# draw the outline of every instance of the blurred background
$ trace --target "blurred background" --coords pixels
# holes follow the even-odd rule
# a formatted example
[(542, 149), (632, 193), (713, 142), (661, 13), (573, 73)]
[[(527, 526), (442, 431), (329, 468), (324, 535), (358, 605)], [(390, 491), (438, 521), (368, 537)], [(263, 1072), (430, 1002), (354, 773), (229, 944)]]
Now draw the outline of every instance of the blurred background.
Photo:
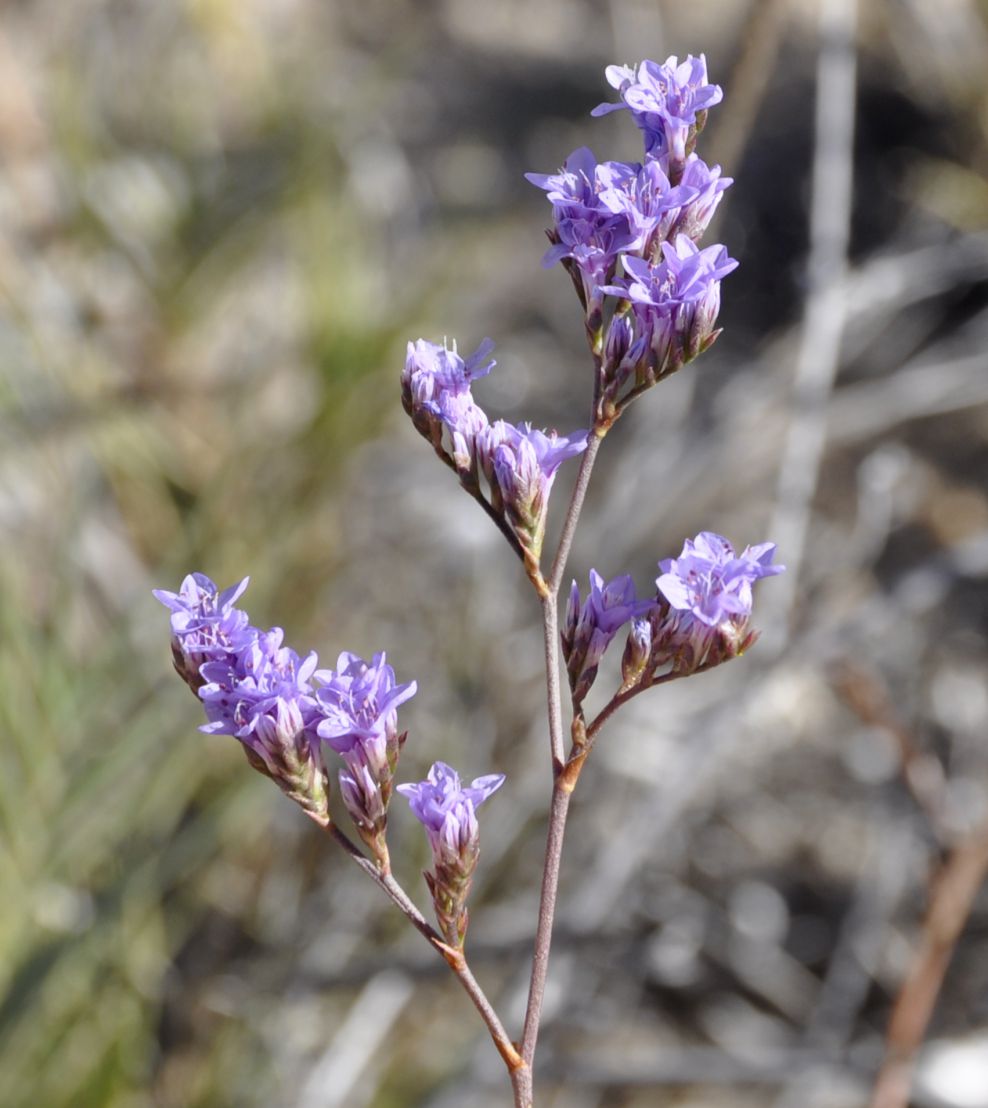
[[(475, 391), (490, 413), (569, 431), (585, 423), (591, 382), (577, 303), (565, 273), (540, 269), (549, 205), (522, 173), (553, 170), (581, 143), (602, 157), (637, 158), (639, 136), (625, 115), (591, 121), (607, 63), (703, 52), (724, 93), (699, 148), (736, 180), (706, 241), (724, 241), (742, 266), (724, 284), (723, 336), (708, 356), (640, 401), (607, 440), (570, 565), (574, 575), (632, 573), (643, 591), (686, 536), (711, 528), (742, 544), (774, 538), (790, 574), (764, 586), (756, 613), (765, 638), (743, 661), (633, 701), (597, 746), (572, 810), (538, 1073), (544, 1104), (564, 1108), (854, 1108), (866, 1104), (894, 997), (916, 959), (932, 873), (985, 835), (988, 818), (988, 497), (988, 7), (980, 0), (497, 0), (73, 0), (5, 3), (0, 21), (0, 1102), (7, 1108), (254, 1106), (484, 1108), (509, 1102), (501, 1064), (454, 979), (382, 897), (243, 757), (234, 740), (197, 734), (199, 708), (170, 670), (166, 613), (149, 595), (197, 568), (225, 585), (250, 573), (246, 606), (257, 625), (281, 624), (299, 652), (387, 651), (400, 680), (418, 679), (401, 776), (417, 781), (435, 758), (510, 780), (486, 809), (469, 947), (475, 970), (515, 1032), (521, 1026), (549, 785), (537, 602), (502, 539), (415, 433), (400, 408), (397, 383), (407, 338), (456, 336), (464, 353), (492, 335), (500, 365)], [(948, 970), (918, 1070), (914, 1104), (952, 1108), (988, 1106), (988, 897), (979, 896)], [(391, 835), (398, 874), (424, 907), (425, 838), (398, 802)], [(574, 472), (556, 483), (557, 515)]]

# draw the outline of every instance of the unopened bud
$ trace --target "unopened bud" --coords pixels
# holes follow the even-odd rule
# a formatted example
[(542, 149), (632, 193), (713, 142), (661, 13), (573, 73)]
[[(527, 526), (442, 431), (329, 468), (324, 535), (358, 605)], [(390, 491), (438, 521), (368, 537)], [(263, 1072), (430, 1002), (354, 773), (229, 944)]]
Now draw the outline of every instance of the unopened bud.
[(651, 620), (647, 617), (638, 617), (633, 620), (622, 659), (622, 679), (621, 692), (628, 690), (639, 682), (646, 670), (651, 653), (652, 641)]

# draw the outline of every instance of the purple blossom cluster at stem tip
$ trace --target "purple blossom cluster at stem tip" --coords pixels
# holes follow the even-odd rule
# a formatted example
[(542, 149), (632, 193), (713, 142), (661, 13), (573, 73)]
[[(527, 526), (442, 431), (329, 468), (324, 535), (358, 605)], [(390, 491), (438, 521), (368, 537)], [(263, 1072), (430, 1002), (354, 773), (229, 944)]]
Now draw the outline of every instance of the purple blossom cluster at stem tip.
[(721, 245), (701, 249), (697, 246), (731, 180), (722, 176), (719, 166), (709, 167), (693, 150), (709, 109), (723, 98), (719, 87), (708, 83), (705, 58), (689, 56), (681, 65), (674, 56), (662, 64), (646, 60), (636, 67), (610, 66), (606, 78), (619, 91), (620, 103), (599, 105), (593, 116), (628, 109), (645, 139), (642, 162), (597, 161), (590, 150), (582, 147), (569, 156), (558, 174), (527, 174), (529, 181), (546, 191), (554, 216), (548, 234), (552, 244), (543, 261), (547, 267), (560, 261), (569, 272), (584, 310), (588, 337), (599, 363), (595, 424), (605, 431), (637, 395), (694, 359), (716, 340), (721, 280), (738, 265)]
[(683, 677), (742, 654), (758, 636), (750, 626), (753, 598), (752, 587), (756, 580), (784, 572), (784, 566), (771, 564), (776, 547), (770, 542), (747, 548), (737, 555), (727, 538), (704, 531), (686, 542), (679, 558), (660, 561), (655, 594), (639, 600), (631, 576), (619, 576), (607, 583), (594, 569), (590, 572), (590, 590), (582, 602), (578, 585), (574, 580), (560, 636), (575, 708), (579, 707), (596, 678), (600, 659), (621, 628), (631, 624), (622, 661), (622, 693), (650, 685), (661, 675)]
[(698, 245), (731, 181), (693, 150), (709, 109), (723, 98), (719, 87), (708, 82), (704, 57), (608, 67), (607, 76), (621, 102), (597, 107), (594, 116), (627, 109), (645, 138), (641, 162), (599, 161), (586, 146), (575, 150), (557, 173), (525, 175), (547, 194), (554, 215), (544, 265), (562, 264), (571, 276), (585, 314), (585, 326), (594, 358), (593, 427), (564, 436), (501, 420), (491, 421), (472, 395), (472, 384), (491, 371), (493, 343), (488, 338), (465, 360), (453, 346), (421, 339), (409, 343), (401, 383), (403, 405), (416, 427), (508, 537), (540, 592), (544, 587), (540, 567), (550, 491), (560, 462), (585, 450), (590, 433), (602, 437), (633, 399), (707, 350), (716, 339), (721, 280), (738, 266), (722, 245)]
[(475, 810), (504, 783), (504, 775), (487, 775), (474, 780), (470, 786), (462, 787), (459, 775), (445, 763), (436, 762), (430, 770), (427, 779), (417, 784), (398, 785), (398, 791), (405, 795), (414, 814), (424, 826), (432, 849), (434, 871), (424, 874), (433, 898), (441, 931), (448, 942), (461, 947), (467, 926), (468, 914), (465, 905), (479, 853), (479, 832)]
[[(176, 670), (202, 702), (207, 719), (201, 731), (233, 735), (242, 743), (249, 761), (324, 826), (329, 825), (329, 788), (325, 747), (339, 755), (344, 765), (339, 775), (341, 798), (356, 828), (384, 873), (388, 871), (387, 816), (398, 759), (406, 734), (398, 729), (398, 709), (416, 693), (415, 681), (400, 684), (382, 652), (368, 662), (349, 651), (340, 654), (335, 669), (319, 669), (315, 652), (303, 659), (284, 643), (280, 627), (264, 631), (252, 626), (246, 613), (234, 606), (248, 585), (248, 579), (222, 591), (203, 573), (186, 576), (178, 593), (155, 589), (154, 596), (171, 611), (172, 653)], [(451, 813), (471, 813), (482, 798), (476, 788), (496, 789), (504, 778), (482, 778), (458, 800), (451, 794)], [(476, 820), (468, 826), (476, 854)]]
[(456, 471), (464, 487), (484, 503), (490, 512), (509, 530), (529, 566), (537, 568), (543, 540), (549, 497), (557, 470), (563, 461), (586, 450), (587, 431), (579, 431), (566, 437), (532, 427), (530, 423), (511, 424), (503, 420), (492, 421), (472, 397), (471, 382), (488, 373), (495, 363), (487, 360), (493, 346), (488, 338), (467, 360), (460, 357), (454, 344), (452, 349), (422, 339), (409, 343), (402, 379), (402, 403), (421, 434), (429, 440), (442, 459)]

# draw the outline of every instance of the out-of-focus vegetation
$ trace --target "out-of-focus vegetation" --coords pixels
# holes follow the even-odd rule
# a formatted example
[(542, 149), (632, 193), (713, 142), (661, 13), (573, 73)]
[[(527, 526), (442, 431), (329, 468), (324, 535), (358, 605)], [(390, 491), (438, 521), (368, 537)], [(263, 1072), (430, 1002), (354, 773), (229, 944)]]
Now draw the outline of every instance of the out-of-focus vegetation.
[[(456, 335), (465, 350), (492, 334), (501, 364), (477, 396), (497, 413), (572, 430), (583, 420), (590, 380), (575, 300), (563, 273), (540, 271), (544, 199), (520, 175), (554, 168), (575, 145), (630, 159), (638, 141), (626, 119), (590, 121), (605, 63), (703, 51), (727, 96), (703, 139), (735, 180), (717, 231), (743, 265), (725, 284), (724, 335), (711, 355), (646, 398), (609, 438), (573, 561), (574, 574), (633, 572), (644, 589), (657, 561), (705, 526), (747, 543), (769, 536), (803, 315), (817, 27), (814, 3), (732, 0), (678, 3), (247, 0), (38, 0), (6, 5), (0, 18), (0, 1045), (0, 1104), (10, 1108), (503, 1104), (500, 1064), (443, 966), (280, 794), (248, 768), (234, 742), (197, 735), (198, 707), (169, 670), (166, 616), (149, 595), (197, 568), (224, 584), (251, 573), (247, 605), (257, 622), (281, 623), (299, 651), (387, 650), (401, 680), (418, 679), (403, 767), (409, 779), (443, 756), (471, 775), (498, 770), (510, 780), (486, 812), (471, 941), (479, 977), (518, 1025), (535, 904), (547, 776), (536, 603), (500, 538), (405, 423), (396, 388), (406, 337)], [(988, 219), (985, 7), (970, 0), (861, 0), (848, 314), (786, 650), (776, 635), (739, 664), (641, 699), (599, 747), (575, 805), (540, 1066), (548, 1105), (856, 1106), (876, 1065), (890, 1001), (909, 963), (937, 850), (988, 820), (986, 645), (988, 553)], [(986, 904), (980, 901), (947, 979), (932, 1031), (948, 1045), (988, 1032)], [(885, 691), (928, 773), (945, 772), (939, 841), (903, 786), (894, 727), (857, 712), (846, 682), (866, 677)], [(916, 1103), (984, 1108), (929, 1060)], [(394, 854), (411, 889), (426, 849), (406, 812), (396, 812)]]

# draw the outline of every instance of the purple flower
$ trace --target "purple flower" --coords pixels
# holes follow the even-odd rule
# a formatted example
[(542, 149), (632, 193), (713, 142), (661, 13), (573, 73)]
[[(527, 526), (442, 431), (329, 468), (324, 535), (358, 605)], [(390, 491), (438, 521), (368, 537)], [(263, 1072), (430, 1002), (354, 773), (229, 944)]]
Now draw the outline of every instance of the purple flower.
[(473, 381), (488, 374), (496, 363), (488, 358), (495, 344), (488, 338), (483, 341), (476, 351), (465, 360), (459, 356), (454, 339), (452, 349), (421, 339), (407, 344), (406, 364), (402, 376), (403, 392), (407, 390), (414, 409), (436, 404), (443, 393), (459, 396), (467, 394)]
[(414, 343), (408, 342), (406, 362), (402, 375), (402, 401), (416, 428), (441, 454), (450, 457), (442, 443), (443, 429), (448, 428), (453, 447), (452, 458), (458, 471), (469, 472), (473, 467), (475, 437), (488, 423), (485, 413), (473, 401), (470, 388), (473, 381), (489, 373), (495, 362), (488, 359), (494, 343), (486, 338), (474, 353), (465, 360), (459, 356), (454, 342), (452, 349), (421, 339)]
[(491, 486), (492, 502), (495, 510), (504, 512), (523, 549), (537, 561), (541, 548), (549, 496), (557, 469), (567, 459), (583, 452), (587, 444), (587, 432), (581, 431), (565, 436), (532, 428), (530, 424), (512, 425), (499, 419), (489, 426), (483, 436), (479, 436), (477, 446), (481, 466)]
[(416, 682), (397, 685), (392, 667), (387, 665), (385, 653), (375, 654), (370, 664), (353, 653), (344, 652), (339, 655), (336, 671), (320, 670), (314, 674), (322, 686), (315, 691), (320, 718), (317, 728), (318, 735), (340, 754), (348, 754), (357, 746), (375, 746), (383, 744), (397, 730), (397, 708), (417, 692)]
[(724, 192), (733, 182), (732, 178), (722, 177), (720, 166), (709, 167), (697, 154), (689, 154), (679, 186), (687, 189), (693, 194), (689, 202), (682, 207), (674, 225), (667, 236), (673, 242), (678, 234), (683, 234), (695, 241), (699, 239), (709, 224)]
[(504, 774), (485, 775), (472, 781), (471, 786), (463, 787), (459, 776), (450, 766), (442, 762), (437, 762), (431, 767), (426, 780), (415, 784), (399, 784), (396, 790), (406, 797), (414, 814), (424, 826), (435, 856), (445, 856), (449, 852), (459, 853), (475, 839), (477, 832), (476, 808), (505, 783)]
[(723, 95), (720, 86), (708, 84), (705, 58), (690, 55), (680, 64), (675, 56), (670, 56), (663, 65), (646, 59), (636, 67), (611, 65), (605, 71), (608, 82), (618, 90), (622, 103), (603, 103), (593, 110), (592, 115), (599, 116), (625, 108), (629, 109), (638, 127), (642, 130), (647, 153), (667, 156), (669, 176), (677, 181), (682, 172), (692, 139), (703, 124), (706, 110), (721, 101)]
[(437, 762), (430, 769), (427, 779), (416, 784), (404, 784), (396, 787), (408, 800), (414, 814), (425, 827), (433, 854), (434, 870), (426, 875), (441, 931), (451, 945), (462, 947), (468, 923), (466, 901), (479, 854), (479, 830), (475, 810), (504, 783), (504, 774), (487, 775), (476, 779), (467, 787), (463, 787), (457, 773), (445, 763)]
[(348, 651), (339, 656), (336, 671), (321, 670), (314, 675), (323, 684), (316, 692), (316, 734), (342, 757), (347, 769), (340, 773), (341, 795), (359, 833), (371, 849), (385, 873), (389, 868), (388, 853), (385, 841), (387, 811), (393, 790), (393, 779), (405, 735), (397, 730), (397, 708), (417, 692), (416, 682), (397, 685), (393, 669), (386, 662), (384, 653), (375, 654), (370, 664)]
[(207, 662), (200, 671), (206, 682), (199, 691), (209, 722), (199, 729), (205, 732), (234, 735), (267, 763), (272, 752), (285, 745), (300, 743), (312, 720), (314, 705), (310, 680), (318, 663), (316, 654), (312, 651), (303, 661), (292, 648), (282, 646), (283, 634), (282, 628), (272, 628), (268, 633), (261, 633), (231, 661)]
[(247, 614), (233, 606), (247, 586), (248, 578), (221, 592), (207, 576), (196, 573), (186, 577), (178, 594), (156, 589), (153, 595), (171, 611), (172, 645), (175, 668), (201, 700), (209, 722), (200, 728), (203, 732), (230, 734), (239, 740), (252, 767), (269, 777), (317, 823), (328, 824), (328, 785), (312, 728), (315, 704), (310, 681), (318, 661), (314, 652), (302, 661), (294, 651), (282, 645), (283, 631), (276, 627), (265, 633), (250, 625)]
[(250, 626), (247, 614), (233, 605), (248, 587), (248, 577), (221, 592), (210, 578), (198, 572), (185, 576), (178, 593), (160, 589), (153, 590), (154, 597), (171, 611), (172, 650), (175, 669), (195, 693), (203, 683), (199, 668), (207, 661), (230, 661), (257, 636), (257, 629)]
[[(599, 166), (590, 148), (581, 147), (571, 153), (556, 174), (525, 173), (526, 179), (537, 187), (543, 189), (559, 214), (568, 216), (591, 215), (599, 210), (599, 194), (601, 187), (599, 173), (605, 163)], [(634, 173), (634, 166), (625, 166), (628, 173)]]
[(628, 256), (623, 260), (627, 276), (602, 291), (629, 300), (633, 307), (638, 334), (648, 337), (650, 356), (649, 371), (653, 382), (677, 370), (712, 344), (717, 334), (714, 328), (720, 305), (720, 280), (738, 266), (737, 261), (729, 257), (725, 247), (717, 244), (700, 250), (688, 236), (679, 235), (674, 243), (662, 242), (662, 260), (653, 265), (644, 259)]
[(260, 633), (231, 658), (205, 663), (200, 670), (204, 685), (198, 690), (209, 722), (199, 729), (207, 733), (232, 735), (240, 741), (252, 766), (271, 778), (320, 825), (328, 824), (328, 784), (313, 730), (315, 704), (310, 681), (317, 664), (316, 653), (310, 653), (303, 661), (293, 649), (282, 645), (283, 633), (279, 627)]
[[(688, 210), (701, 192), (698, 188), (684, 183), (673, 187), (659, 160), (648, 157), (643, 165), (634, 167), (635, 173), (615, 173), (608, 169), (602, 175), (606, 183), (600, 194), (600, 201), (610, 212), (626, 217), (632, 239), (623, 252), (650, 257), (655, 251), (659, 243), (673, 232), (683, 212)], [(609, 166), (620, 163), (605, 163)]]
[(621, 284), (607, 291), (614, 295), (623, 295), (635, 304), (663, 308), (702, 301), (710, 296), (711, 291), (723, 277), (737, 268), (738, 262), (728, 256), (725, 246), (714, 245), (701, 249), (688, 237), (681, 235), (672, 243), (662, 243), (662, 260), (651, 266), (645, 259), (629, 257), (624, 260), (628, 276)]
[(681, 555), (676, 559), (665, 559), (658, 564), (663, 573), (657, 580), (657, 587), (673, 609), (690, 613), (693, 618), (711, 628), (729, 620), (748, 619), (752, 609), (752, 585), (758, 579), (783, 573), (785, 566), (771, 564), (776, 547), (771, 542), (745, 548), (738, 556), (727, 539), (712, 532), (702, 532), (693, 540), (686, 540)]
[(590, 569), (590, 590), (581, 605), (579, 586), (573, 581), (561, 638), (575, 705), (582, 701), (595, 679), (600, 660), (621, 627), (651, 606), (651, 601), (637, 599), (633, 578), (628, 575), (617, 576), (607, 583), (596, 570)]
[(621, 252), (630, 248), (635, 238), (625, 212), (614, 210), (605, 203), (600, 194), (614, 188), (618, 182), (635, 176), (639, 167), (617, 163), (598, 163), (590, 150), (584, 147), (571, 153), (557, 175), (526, 174), (527, 179), (538, 187), (545, 189), (552, 204), (554, 225), (549, 234), (552, 245), (543, 258), (543, 265), (548, 268), (560, 261), (566, 262), (588, 316), (600, 309), (601, 297), (598, 288), (612, 278), (617, 258)]
[(783, 572), (785, 567), (771, 564), (776, 545), (768, 543), (746, 548), (738, 555), (726, 539), (714, 533), (702, 532), (693, 540), (686, 540), (680, 557), (659, 562), (661, 573), (657, 580), (658, 595), (649, 613), (651, 646), (648, 665), (634, 677), (633, 683), (650, 684), (659, 668), (670, 665), (669, 676), (685, 676), (702, 669), (708, 669), (743, 653), (757, 639), (757, 631), (750, 628), (753, 583), (758, 579)]

